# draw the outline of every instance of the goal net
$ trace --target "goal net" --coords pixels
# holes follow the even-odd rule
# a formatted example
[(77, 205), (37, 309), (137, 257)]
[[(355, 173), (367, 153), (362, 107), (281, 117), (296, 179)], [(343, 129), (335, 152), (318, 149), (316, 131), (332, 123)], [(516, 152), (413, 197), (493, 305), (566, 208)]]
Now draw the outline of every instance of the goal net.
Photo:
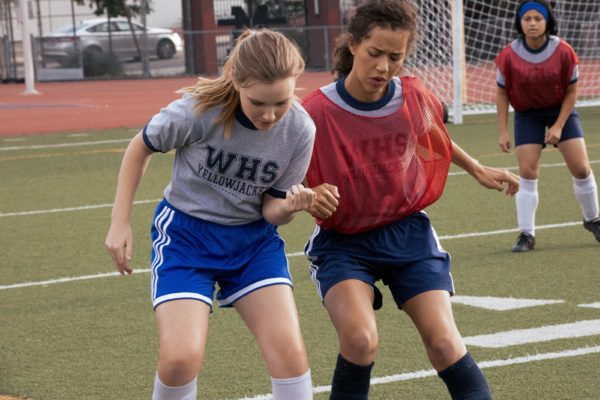
[[(498, 0), (420, 0), (419, 4), (421, 16), (421, 38), (416, 51), (409, 59), (405, 68), (405, 73), (421, 77), (449, 108), (450, 120), (461, 124), (463, 115), (495, 112), (495, 95), (496, 91), (494, 59), (501, 49), (516, 37), (514, 26), (514, 11), (518, 1)], [(578, 106), (600, 105), (600, 0), (563, 0), (550, 2), (553, 6), (558, 26), (558, 35), (572, 45), (579, 58)]]

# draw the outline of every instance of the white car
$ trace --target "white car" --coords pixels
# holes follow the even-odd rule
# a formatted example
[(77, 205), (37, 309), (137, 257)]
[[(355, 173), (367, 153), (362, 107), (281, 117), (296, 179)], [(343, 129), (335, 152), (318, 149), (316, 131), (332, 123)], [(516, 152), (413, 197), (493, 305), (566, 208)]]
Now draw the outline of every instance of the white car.
[[(66, 65), (76, 54), (76, 45), (78, 51), (102, 53), (108, 54), (111, 50), (114, 55), (122, 59), (139, 58), (130, 27), (126, 19), (122, 18), (115, 18), (110, 20), (110, 25), (106, 18), (84, 20), (79, 23), (74, 30), (72, 24), (42, 37), (42, 47), (43, 55), (46, 60), (54, 60)], [(179, 34), (170, 29), (147, 27), (147, 49), (149, 57), (156, 56), (161, 59), (170, 59), (178, 52), (182, 51), (183, 47), (182, 40)], [(132, 22), (133, 27), (140, 46), (142, 46), (142, 40), (143, 26), (137, 23)], [(110, 29), (110, 42), (109, 39), (109, 27)]]

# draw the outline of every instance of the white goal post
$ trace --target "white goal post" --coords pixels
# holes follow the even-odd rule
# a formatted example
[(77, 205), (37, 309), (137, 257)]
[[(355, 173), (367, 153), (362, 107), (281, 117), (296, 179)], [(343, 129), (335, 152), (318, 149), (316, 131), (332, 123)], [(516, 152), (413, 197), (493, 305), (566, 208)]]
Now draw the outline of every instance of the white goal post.
[[(514, 16), (517, 0), (419, 0), (421, 18), (420, 25), (421, 37), (415, 53), (409, 58), (404, 73), (421, 77), (448, 107), (450, 119), (453, 123), (461, 124), (464, 115), (494, 113), (496, 88), (494, 59), (500, 50), (517, 36), (514, 26)], [(551, 1), (557, 21), (558, 35), (572, 45), (580, 60), (580, 77), (578, 85), (578, 106), (600, 105), (600, 0), (562, 0)]]

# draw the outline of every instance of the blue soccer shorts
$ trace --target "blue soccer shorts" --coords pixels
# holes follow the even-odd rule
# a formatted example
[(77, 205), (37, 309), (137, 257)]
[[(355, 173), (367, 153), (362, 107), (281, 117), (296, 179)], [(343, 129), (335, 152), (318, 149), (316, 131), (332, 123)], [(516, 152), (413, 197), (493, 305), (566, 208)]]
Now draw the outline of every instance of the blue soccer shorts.
[[(553, 108), (537, 109), (521, 112), (515, 112), (514, 123), (515, 146), (526, 144), (539, 144), (546, 148), (544, 141), (547, 129), (555, 123), (561, 110), (558, 106)], [(562, 130), (562, 134), (559, 142), (575, 138), (581, 138), (584, 136), (583, 131), (577, 111), (574, 108), (566, 121)]]
[(152, 243), (151, 270), (151, 300), (154, 308), (167, 301), (182, 299), (195, 299), (203, 302), (212, 307), (216, 284), (219, 288), (216, 298), (220, 307), (229, 307), (242, 297), (258, 289), (271, 285), (282, 284), (293, 286), (284, 249), (284, 244), (275, 227), (263, 219), (243, 225), (227, 226), (206, 221), (193, 217), (179, 211), (164, 200), (157, 206), (151, 231)]
[(347, 235), (317, 227), (305, 247), (305, 253), (309, 259), (311, 276), (316, 285), (322, 301), (331, 287), (345, 280), (356, 279), (373, 286), (375, 297), (373, 306), (376, 310), (382, 306), (382, 295), (374, 284), (379, 280), (389, 287), (397, 306), (401, 309), (404, 303), (418, 294), (433, 290), (444, 290), (454, 295), (454, 285), (450, 270), (450, 256), (442, 247), (427, 215), (423, 212), (417, 212), (399, 221), (359, 234)]

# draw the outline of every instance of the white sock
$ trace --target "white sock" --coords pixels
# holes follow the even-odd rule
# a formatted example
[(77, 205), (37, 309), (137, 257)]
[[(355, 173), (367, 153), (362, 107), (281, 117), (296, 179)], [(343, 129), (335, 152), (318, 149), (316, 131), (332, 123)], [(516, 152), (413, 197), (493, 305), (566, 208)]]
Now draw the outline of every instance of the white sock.
[(520, 231), (535, 236), (535, 215), (539, 200), (537, 188), (538, 179), (531, 180), (520, 177), (520, 188), (516, 195), (516, 205), (518, 226)]
[(271, 378), (272, 382), (273, 400), (312, 400), (313, 398), (311, 374), (310, 368), (306, 373), (298, 377), (283, 379)]
[(174, 387), (167, 386), (162, 383), (157, 373), (155, 377), (154, 388), (152, 400), (196, 400), (197, 392), (197, 378), (195, 378), (190, 382), (182, 386)]
[(583, 213), (584, 220), (589, 221), (598, 217), (599, 213), (598, 192), (596, 182), (593, 173), (590, 173), (587, 178), (581, 179), (573, 178), (573, 187), (575, 195), (578, 200)]

